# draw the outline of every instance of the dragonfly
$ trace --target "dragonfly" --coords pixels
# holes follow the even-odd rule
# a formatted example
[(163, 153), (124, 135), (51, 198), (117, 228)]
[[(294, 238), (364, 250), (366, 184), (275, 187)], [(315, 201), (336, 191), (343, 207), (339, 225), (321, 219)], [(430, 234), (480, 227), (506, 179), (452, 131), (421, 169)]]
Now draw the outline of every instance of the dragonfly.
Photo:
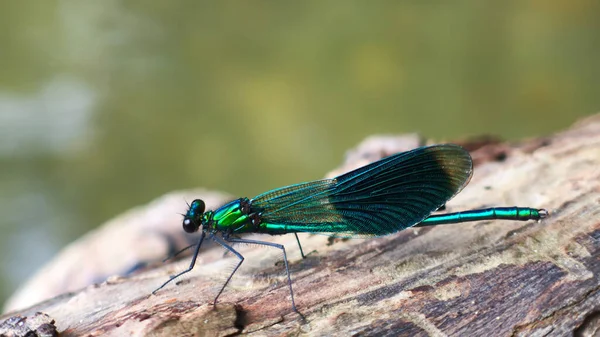
[(206, 238), (212, 240), (237, 257), (239, 261), (220, 289), (213, 302), (213, 306), (245, 259), (232, 245), (242, 243), (272, 247), (282, 251), (291, 300), (292, 309), (300, 315), (296, 306), (285, 246), (276, 243), (240, 238), (238, 234), (255, 233), (275, 235), (294, 234), (303, 258), (305, 257), (297, 233), (313, 233), (345, 238), (381, 237), (412, 227), (421, 227), (496, 219), (518, 221), (539, 220), (548, 216), (548, 210), (525, 207), (497, 207), (471, 210), (444, 214), (432, 214), (442, 207), (469, 183), (473, 170), (473, 163), (470, 154), (460, 146), (452, 144), (442, 144), (417, 148), (392, 155), (334, 178), (301, 183), (274, 189), (250, 199), (245, 197), (231, 201), (214, 210), (207, 210), (204, 201), (200, 199), (193, 200), (184, 216), (182, 225), (186, 233), (202, 232), (198, 242), (188, 248), (195, 247), (191, 263), (187, 269), (171, 277), (152, 293), (154, 294), (175, 279), (193, 270), (202, 244)]

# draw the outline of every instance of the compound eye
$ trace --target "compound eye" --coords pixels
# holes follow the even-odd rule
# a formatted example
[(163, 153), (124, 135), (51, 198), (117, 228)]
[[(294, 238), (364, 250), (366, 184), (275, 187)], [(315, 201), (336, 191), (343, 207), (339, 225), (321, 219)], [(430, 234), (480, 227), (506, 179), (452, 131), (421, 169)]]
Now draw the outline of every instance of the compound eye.
[(203, 200), (199, 199), (196, 199), (192, 201), (191, 206), (190, 208), (194, 210), (194, 212), (200, 214), (204, 213), (205, 209), (205, 204)]
[(188, 233), (193, 233), (197, 231), (199, 227), (199, 225), (194, 221), (191, 220), (193, 219), (185, 218), (182, 224), (183, 226), (184, 231)]

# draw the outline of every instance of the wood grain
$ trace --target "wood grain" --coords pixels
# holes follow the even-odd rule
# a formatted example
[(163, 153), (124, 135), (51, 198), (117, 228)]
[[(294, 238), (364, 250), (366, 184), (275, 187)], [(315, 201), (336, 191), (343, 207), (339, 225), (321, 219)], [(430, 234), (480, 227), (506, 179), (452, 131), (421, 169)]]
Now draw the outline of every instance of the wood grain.
[[(237, 259), (211, 246), (201, 253), (195, 270), (176, 284), (171, 284), (155, 295), (149, 294), (172, 274), (185, 268), (190, 261), (186, 259), (164, 265), (158, 264), (124, 277), (115, 277), (4, 315), (31, 315), (40, 310), (54, 319), (62, 336), (157, 336), (190, 335), (205, 336), (238, 334), (259, 335), (353, 335), (452, 336), (528, 336), (597, 335), (600, 326), (600, 116), (594, 116), (578, 123), (568, 130), (549, 137), (508, 144), (495, 141), (462, 142), (471, 152), (476, 164), (474, 176), (467, 188), (447, 204), (447, 212), (494, 206), (526, 206), (547, 208), (552, 216), (540, 222), (490, 221), (407, 230), (377, 239), (333, 240), (317, 235), (300, 236), (305, 251), (314, 251), (305, 259), (301, 258), (293, 236), (251, 236), (251, 238), (283, 243), (287, 249), (298, 309), (306, 316), (306, 321), (292, 311), (280, 250), (256, 247), (238, 247), (246, 260), (213, 309), (211, 302)], [(401, 149), (417, 139), (385, 137), (352, 153), (353, 159), (336, 172), (347, 170)], [(63, 275), (45, 274), (48, 282)]]

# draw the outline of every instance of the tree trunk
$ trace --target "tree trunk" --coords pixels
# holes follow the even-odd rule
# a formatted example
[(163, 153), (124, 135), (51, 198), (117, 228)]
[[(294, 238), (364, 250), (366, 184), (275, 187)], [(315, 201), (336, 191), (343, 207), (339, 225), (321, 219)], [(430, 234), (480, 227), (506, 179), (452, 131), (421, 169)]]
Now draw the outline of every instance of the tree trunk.
[[(55, 320), (61, 336), (113, 336), (134, 335), (173, 336), (251, 334), (263, 335), (298, 334), (322, 335), (493, 336), (599, 335), (600, 326), (600, 115), (582, 121), (569, 130), (547, 138), (530, 140), (516, 145), (489, 141), (461, 143), (471, 152), (476, 165), (471, 183), (447, 205), (445, 212), (497, 206), (525, 206), (548, 209), (550, 216), (540, 222), (488, 221), (412, 229), (379, 238), (340, 240), (317, 235), (299, 235), (307, 258), (301, 259), (294, 235), (276, 236), (254, 235), (247, 237), (285, 244), (290, 266), (296, 304), (305, 319), (292, 310), (281, 250), (266, 247), (236, 246), (246, 259), (222, 294), (215, 308), (211, 303), (238, 259), (213, 245), (202, 250), (194, 270), (178, 282), (169, 284), (155, 295), (150, 294), (171, 275), (186, 268), (190, 258), (167, 264), (157, 264), (124, 277), (111, 277), (108, 281), (64, 294), (28, 308), (5, 314), (2, 320), (14, 315), (31, 316), (40, 310)], [(392, 153), (419, 145), (416, 137), (400, 138), (372, 138), (354, 154), (343, 170), (347, 170)], [(22, 289), (20, 293), (38, 292), (45, 282), (64, 277), (58, 269), (46, 268), (47, 273), (38, 275), (37, 288)], [(72, 250), (73, 256), (86, 256), (93, 260), (119, 249), (114, 241), (89, 257), (89, 252)], [(173, 226), (181, 218), (163, 222)], [(68, 261), (57, 261), (53, 265), (68, 265)], [(160, 256), (166, 249), (154, 249)], [(87, 241), (83, 248), (94, 245)]]

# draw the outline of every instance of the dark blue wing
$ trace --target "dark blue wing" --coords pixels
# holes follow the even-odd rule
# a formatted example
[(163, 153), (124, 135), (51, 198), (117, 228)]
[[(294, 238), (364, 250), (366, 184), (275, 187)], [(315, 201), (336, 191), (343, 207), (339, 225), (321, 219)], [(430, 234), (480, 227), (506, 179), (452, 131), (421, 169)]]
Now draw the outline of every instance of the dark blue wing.
[(255, 197), (252, 201), (252, 211), (260, 212), (263, 223), (276, 225), (280, 232), (301, 232), (324, 233), (337, 236), (372, 235), (384, 235), (410, 227), (420, 222), (458, 193), (468, 182), (472, 173), (472, 161), (468, 152), (459, 146), (451, 144), (445, 144), (419, 148), (390, 156), (332, 179), (327, 179), (288, 186), (273, 190)]

